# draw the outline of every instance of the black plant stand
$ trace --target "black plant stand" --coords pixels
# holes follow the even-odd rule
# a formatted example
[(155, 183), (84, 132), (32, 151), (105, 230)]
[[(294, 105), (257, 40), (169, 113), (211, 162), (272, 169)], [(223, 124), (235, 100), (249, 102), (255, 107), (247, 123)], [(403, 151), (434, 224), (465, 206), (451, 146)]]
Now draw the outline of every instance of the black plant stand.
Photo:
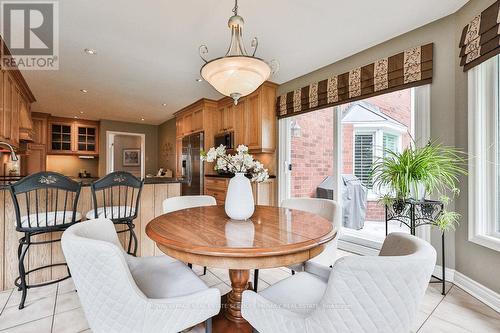
[[(385, 226), (386, 236), (388, 233), (388, 221), (396, 221), (405, 224), (410, 230), (411, 235), (415, 235), (416, 228), (425, 225), (436, 226), (436, 221), (444, 209), (444, 205), (442, 201), (427, 200), (419, 201), (412, 199), (403, 200), (396, 201), (390, 206), (385, 204)], [(439, 278), (434, 275), (431, 276), (436, 280), (431, 281), (431, 283), (442, 283), (442, 295), (446, 295), (445, 288), (445, 242), (444, 231), (441, 235), (442, 247), (442, 278)]]

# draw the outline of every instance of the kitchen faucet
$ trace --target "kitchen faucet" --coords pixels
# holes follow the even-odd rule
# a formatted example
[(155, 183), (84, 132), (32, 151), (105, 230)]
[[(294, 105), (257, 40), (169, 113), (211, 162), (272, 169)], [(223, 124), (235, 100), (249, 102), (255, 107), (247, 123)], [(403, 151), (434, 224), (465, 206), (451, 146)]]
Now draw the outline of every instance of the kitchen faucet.
[(8, 147), (10, 151), (11, 159), (13, 161), (18, 161), (18, 157), (15, 152), (13, 147), (9, 144), (5, 142), (0, 141), (0, 145), (3, 145)]

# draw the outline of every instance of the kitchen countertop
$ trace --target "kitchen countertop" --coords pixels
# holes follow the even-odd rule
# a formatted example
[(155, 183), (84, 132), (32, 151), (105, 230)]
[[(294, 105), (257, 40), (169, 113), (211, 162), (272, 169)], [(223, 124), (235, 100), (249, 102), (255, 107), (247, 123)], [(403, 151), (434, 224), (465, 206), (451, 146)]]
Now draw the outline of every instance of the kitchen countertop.
[(144, 184), (159, 184), (178, 183), (184, 183), (186, 180), (183, 178), (169, 177), (149, 177), (151, 178), (146, 177), (144, 180)]
[[(216, 178), (231, 178), (235, 175), (231, 174), (221, 174), (223, 175), (215, 174), (205, 174), (205, 177)], [(269, 179), (273, 179), (277, 177), (274, 175), (269, 175)]]
[[(185, 180), (182, 178), (158, 177), (144, 178), (144, 184), (160, 184), (179, 183), (183, 183)], [(8, 189), (8, 186), (12, 183), (20, 180), (27, 176), (0, 176), (0, 190)], [(100, 178), (95, 177), (85, 178), (69, 177), (73, 180), (79, 182), (84, 186), (90, 186), (92, 182)]]

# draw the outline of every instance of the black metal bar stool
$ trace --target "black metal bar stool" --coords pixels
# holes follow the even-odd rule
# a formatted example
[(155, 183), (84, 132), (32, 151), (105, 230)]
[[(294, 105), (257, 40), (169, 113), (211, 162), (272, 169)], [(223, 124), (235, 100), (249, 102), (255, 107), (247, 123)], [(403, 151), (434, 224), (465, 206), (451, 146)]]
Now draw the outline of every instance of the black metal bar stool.
[[(118, 171), (109, 174), (102, 178), (92, 183), (91, 187), (94, 209), (85, 214), (87, 219), (102, 218), (107, 218), (113, 221), (114, 225), (125, 225), (127, 229), (116, 231), (119, 233), (129, 232), (129, 237), (127, 251), (130, 254), (136, 256), (138, 245), (137, 237), (134, 231), (135, 226), (133, 222), (137, 217), (138, 213), (140, 197), (143, 185), (143, 181), (137, 178), (130, 173), (122, 171)], [(135, 243), (132, 252), (132, 241)]]
[(61, 241), (59, 239), (40, 241), (33, 241), (32, 236), (54, 232), (63, 231), (73, 224), (81, 220), (82, 216), (76, 211), (81, 188), (81, 184), (63, 175), (52, 172), (40, 172), (27, 177), (9, 186), (14, 205), (16, 217), (16, 230), (25, 234), (19, 241), (18, 251), (19, 267), (19, 276), (14, 283), (22, 293), (19, 309), (23, 309), (28, 289), (57, 283), (71, 277), (69, 270), (67, 276), (59, 279), (36, 284), (28, 284), (26, 280), (28, 275), (33, 272), (53, 267), (66, 265), (66, 263), (57, 263), (31, 268), (26, 272), (24, 261), (30, 245), (46, 244)]

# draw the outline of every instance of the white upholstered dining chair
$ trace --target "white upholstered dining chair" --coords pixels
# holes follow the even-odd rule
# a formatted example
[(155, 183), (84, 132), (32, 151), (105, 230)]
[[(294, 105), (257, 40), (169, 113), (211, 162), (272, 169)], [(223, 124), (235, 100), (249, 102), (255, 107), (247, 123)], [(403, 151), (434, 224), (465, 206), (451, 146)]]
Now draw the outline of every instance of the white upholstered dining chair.
[[(337, 204), (335, 201), (327, 199), (313, 198), (292, 198), (282, 200), (281, 207), (286, 208), (300, 210), (315, 214), (320, 216), (331, 222), (339, 233), (340, 224), (340, 220), (336, 218)], [(337, 241), (338, 237), (335, 237), (335, 239), (328, 243), (323, 251), (317, 256), (309, 260), (310, 261), (326, 266), (332, 266), (336, 259)], [(301, 263), (294, 265), (288, 267), (296, 272), (304, 271), (305, 263)]]
[(242, 315), (259, 333), (282, 332), (294, 333), (305, 332), (329, 333), (350, 332), (408, 332), (416, 317), (419, 305), (423, 298), (436, 261), (436, 252), (430, 244), (413, 236), (402, 233), (392, 233), (387, 236), (379, 256), (350, 256), (341, 258), (335, 262), (333, 269), (324, 266), (324, 274), (319, 276), (306, 272), (296, 274), (271, 286), (258, 294), (252, 291), (244, 291), (242, 301)]
[(214, 197), (206, 195), (196, 195), (192, 196), (180, 196), (168, 198), (163, 201), (163, 213), (168, 213), (184, 209), (200, 207), (207, 206), (213, 206), (217, 205), (216, 200)]
[[(339, 221), (336, 217), (337, 203), (332, 200), (317, 198), (289, 198), (291, 199), (286, 199), (281, 202), (281, 207), (291, 209), (304, 211), (318, 215), (332, 222), (338, 233), (340, 226)], [(331, 266), (335, 261), (338, 235), (334, 240), (330, 241), (319, 255), (309, 260), (321, 266)], [(294, 265), (288, 266), (288, 268), (292, 270), (292, 275), (296, 272), (300, 272), (305, 270), (305, 263), (299, 263)], [(255, 269), (254, 278), (254, 291), (258, 291), (258, 283), (259, 271)], [(316, 268), (316, 266), (312, 266), (312, 270)]]
[(184, 264), (165, 256), (139, 258), (127, 254), (120, 244), (112, 221), (102, 218), (77, 224), (67, 229), (62, 235), (62, 248), (72, 275), (86, 318), (93, 332), (97, 333), (126, 332), (179, 332), (206, 321), (207, 332), (211, 332), (211, 318), (220, 311), (220, 291), (215, 288), (208, 288), (203, 281)]
[[(168, 198), (163, 201), (163, 213), (165, 214), (184, 209), (208, 206), (213, 206), (217, 205), (216, 200), (214, 197), (206, 195), (194, 195), (192, 196), (180, 196)], [(203, 270), (203, 275), (206, 275), (207, 271), (206, 265)], [(188, 263), (188, 267), (192, 268), (192, 264)]]

